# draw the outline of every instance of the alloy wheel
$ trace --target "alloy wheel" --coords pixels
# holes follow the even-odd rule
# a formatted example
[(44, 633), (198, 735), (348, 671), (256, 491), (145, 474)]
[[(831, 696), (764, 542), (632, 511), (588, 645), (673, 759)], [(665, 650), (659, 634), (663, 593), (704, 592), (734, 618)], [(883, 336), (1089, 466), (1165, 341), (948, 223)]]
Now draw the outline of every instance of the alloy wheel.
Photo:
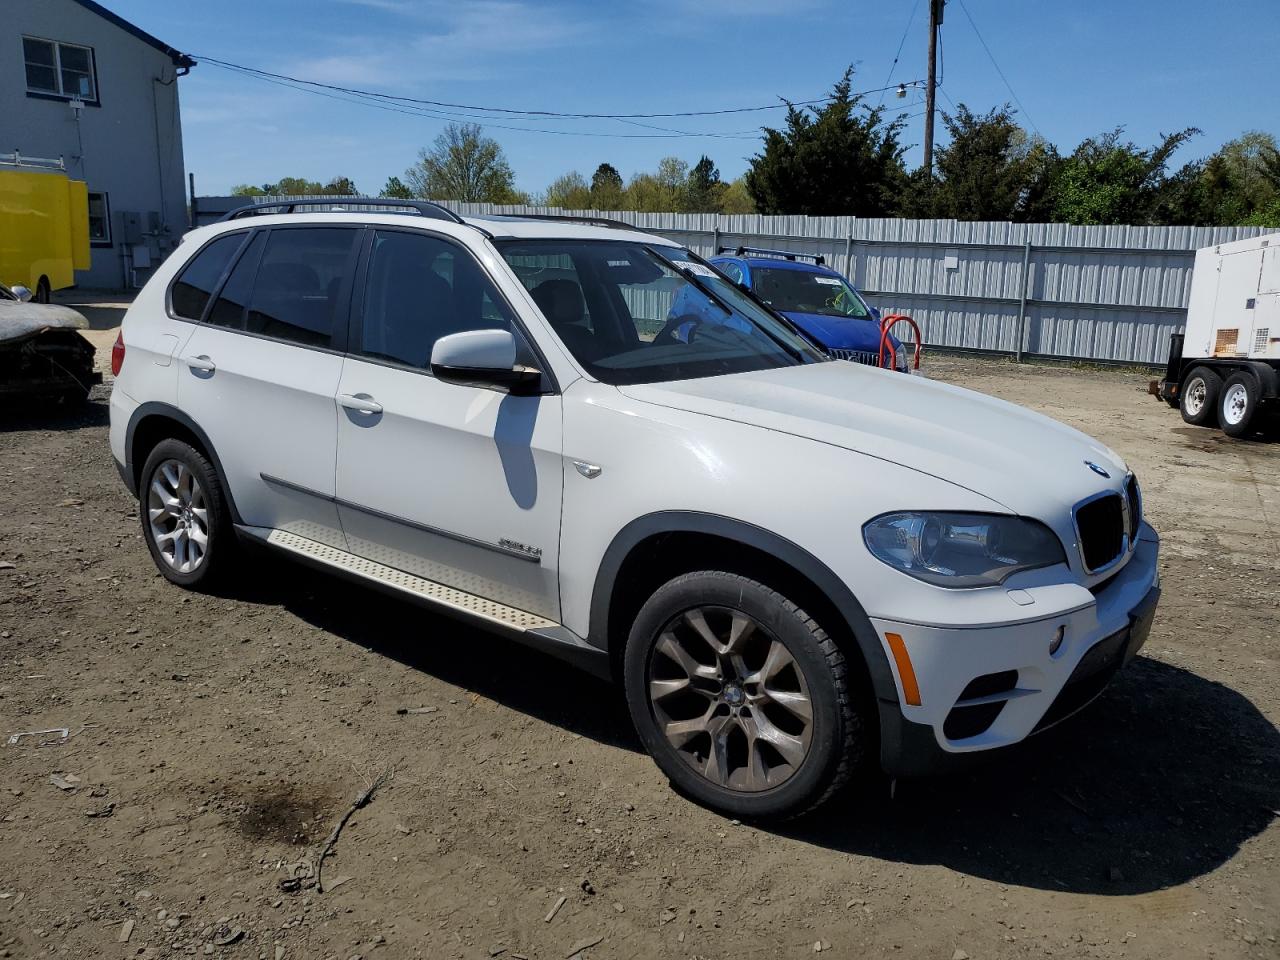
[(205, 492), (196, 476), (186, 464), (176, 459), (168, 459), (159, 464), (153, 473), (148, 493), (148, 512), (149, 530), (158, 552), (168, 566), (179, 573), (188, 574), (194, 572), (203, 562), (207, 554), (209, 538), (209, 511)]
[(813, 727), (813, 706), (804, 674), (790, 650), (758, 621), (739, 610), (717, 606), (703, 606), (683, 611), (663, 628), (650, 656), (647, 681), (650, 705), (662, 735), (688, 765), (715, 785), (742, 792), (758, 792), (780, 786), (800, 769), (809, 752)]

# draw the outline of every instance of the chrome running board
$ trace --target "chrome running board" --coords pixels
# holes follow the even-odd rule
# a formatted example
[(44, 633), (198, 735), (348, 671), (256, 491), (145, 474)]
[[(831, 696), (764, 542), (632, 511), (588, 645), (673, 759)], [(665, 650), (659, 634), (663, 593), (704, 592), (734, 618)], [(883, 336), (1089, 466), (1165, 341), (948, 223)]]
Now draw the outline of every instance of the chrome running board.
[(606, 678), (611, 674), (607, 652), (586, 642), (556, 621), (454, 588), (283, 530), (237, 524), (237, 533), (320, 569), (356, 580), (457, 616), (477, 620), (515, 634), (515, 639), (550, 653)]

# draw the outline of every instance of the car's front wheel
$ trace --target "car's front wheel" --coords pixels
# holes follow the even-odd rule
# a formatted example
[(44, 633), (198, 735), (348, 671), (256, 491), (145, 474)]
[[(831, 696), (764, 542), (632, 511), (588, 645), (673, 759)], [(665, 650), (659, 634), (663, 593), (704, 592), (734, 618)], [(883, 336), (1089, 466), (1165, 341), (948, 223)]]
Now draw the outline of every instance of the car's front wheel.
[(863, 727), (852, 705), (844, 655), (822, 627), (782, 594), (755, 580), (727, 572), (703, 571), (679, 576), (658, 589), (642, 607), (632, 627), (625, 654), (624, 683), (630, 712), (646, 748), (672, 783), (689, 797), (732, 816), (747, 818), (783, 818), (809, 811), (837, 792), (864, 759)]
[(158, 569), (169, 581), (182, 586), (196, 588), (207, 586), (220, 576), (234, 545), (229, 513), (216, 469), (202, 453), (181, 440), (167, 439), (158, 444), (149, 455), (143, 468), (139, 490), (139, 510), (144, 538)]

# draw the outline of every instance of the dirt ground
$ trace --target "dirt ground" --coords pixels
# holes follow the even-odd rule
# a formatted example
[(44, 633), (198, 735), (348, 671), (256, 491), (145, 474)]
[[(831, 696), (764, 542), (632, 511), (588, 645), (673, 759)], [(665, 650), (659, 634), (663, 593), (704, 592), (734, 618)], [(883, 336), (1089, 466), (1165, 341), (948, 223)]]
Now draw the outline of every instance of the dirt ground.
[[(842, 799), (804, 821), (767, 829), (728, 821), (677, 796), (639, 748), (616, 690), (536, 653), (419, 609), (278, 561), (253, 559), (227, 595), (186, 594), (158, 577), (140, 537), (136, 507), (117, 479), (107, 447), (106, 385), (82, 414), (9, 416), (0, 423), (0, 733), (68, 728), (0, 747), (0, 956), (303, 958), (565, 958), (585, 943), (584, 958), (799, 957), (830, 950), (837, 957), (1280, 957), (1280, 637), (1280, 443), (1228, 441), (1220, 432), (1185, 427), (1176, 413), (1144, 394), (1148, 374), (931, 357), (931, 375), (1021, 402), (1093, 433), (1126, 457), (1144, 481), (1148, 515), (1163, 537), (1164, 598), (1145, 652), (1084, 715), (983, 766), (946, 779), (898, 783), (895, 798)], [(356, 797), (385, 770), (394, 774), (346, 824), (323, 873), (331, 889), (281, 890), (294, 864), (315, 852)], [(108, 303), (94, 333), (109, 347), (119, 306)]]

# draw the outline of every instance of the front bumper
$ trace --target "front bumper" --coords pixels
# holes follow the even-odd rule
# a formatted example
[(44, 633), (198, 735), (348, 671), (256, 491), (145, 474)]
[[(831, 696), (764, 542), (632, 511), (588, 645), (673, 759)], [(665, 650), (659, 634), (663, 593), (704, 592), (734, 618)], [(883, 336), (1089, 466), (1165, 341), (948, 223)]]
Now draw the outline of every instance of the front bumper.
[[(1147, 526), (1130, 560), (1123, 569), (1094, 593), (1090, 604), (1024, 623), (977, 628), (949, 629), (876, 619), (871, 622), (882, 638), (891, 633), (900, 636), (915, 675), (919, 704), (908, 704), (898, 675), (898, 703), (880, 701), (882, 765), (891, 776), (923, 775), (955, 767), (968, 755), (1012, 745), (1070, 716), (1098, 696), (1121, 667), (1136, 655), (1148, 636), (1159, 598), (1158, 539)], [(1050, 641), (1061, 626), (1065, 630), (1061, 646), (1050, 653)]]

